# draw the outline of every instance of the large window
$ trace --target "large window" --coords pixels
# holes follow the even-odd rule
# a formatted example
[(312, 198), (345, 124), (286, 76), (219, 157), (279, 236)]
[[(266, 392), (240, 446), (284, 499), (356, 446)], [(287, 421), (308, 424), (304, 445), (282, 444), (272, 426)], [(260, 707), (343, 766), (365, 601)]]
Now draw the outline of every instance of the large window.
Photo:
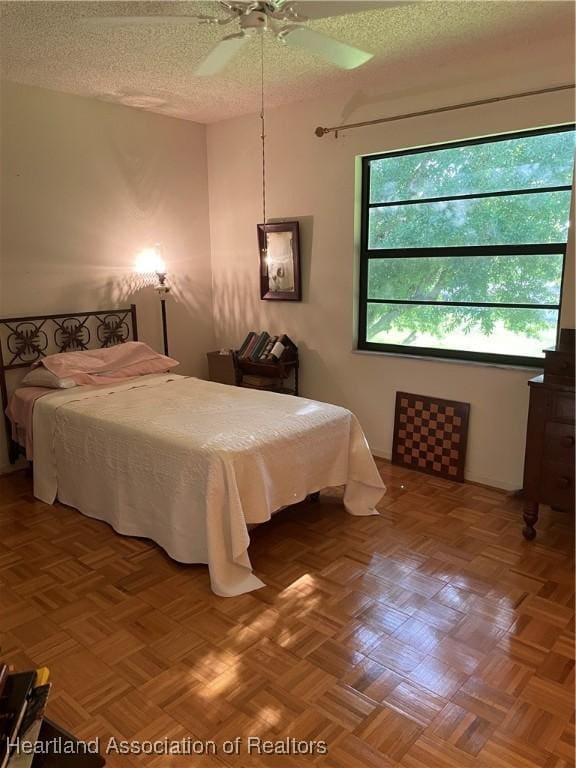
[(575, 141), (574, 125), (495, 137), (363, 158), (359, 348), (365, 349), (505, 363), (532, 365), (540, 363), (544, 349), (556, 342), (568, 228)]

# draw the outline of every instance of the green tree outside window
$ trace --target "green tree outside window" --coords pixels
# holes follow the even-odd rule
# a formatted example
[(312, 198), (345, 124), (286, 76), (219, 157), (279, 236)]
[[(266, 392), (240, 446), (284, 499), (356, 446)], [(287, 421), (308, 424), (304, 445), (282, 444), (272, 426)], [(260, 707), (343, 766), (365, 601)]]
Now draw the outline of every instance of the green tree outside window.
[(556, 130), (459, 145), (364, 159), (363, 172), (370, 175), (363, 201), (365, 220), (363, 246), (364, 294), (361, 298), (361, 328), (365, 333), (359, 345), (432, 347), (488, 355), (541, 357), (541, 345), (554, 340), (558, 320), (563, 266), (567, 238), (575, 144), (573, 126)]

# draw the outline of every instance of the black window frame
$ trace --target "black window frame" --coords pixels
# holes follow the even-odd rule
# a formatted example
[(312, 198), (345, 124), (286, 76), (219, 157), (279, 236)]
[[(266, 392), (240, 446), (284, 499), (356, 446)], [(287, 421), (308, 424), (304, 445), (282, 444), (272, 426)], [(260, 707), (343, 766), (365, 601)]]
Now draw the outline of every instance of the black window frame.
[[(472, 246), (445, 246), (425, 248), (369, 248), (369, 216), (371, 208), (398, 205), (523, 194), (562, 191), (572, 191), (572, 185), (470, 194), (444, 196), (433, 198), (377, 203), (370, 203), (370, 165), (376, 160), (508, 140), (575, 130), (576, 124), (568, 123), (544, 128), (511, 132), (478, 138), (363, 156), (361, 170), (361, 220), (357, 350), (399, 354), (414, 357), (424, 357), (539, 368), (543, 367), (543, 358), (458, 350), (369, 342), (366, 337), (368, 304), (378, 303), (450, 306), (490, 306), (514, 308), (552, 309), (558, 310), (557, 337), (559, 332), (566, 261), (567, 243)], [(446, 302), (382, 299), (368, 299), (368, 273), (369, 263), (372, 258), (399, 258), (460, 256), (464, 257), (500, 255), (543, 255), (548, 254), (562, 254), (562, 272), (559, 303), (551, 305), (466, 302)]]

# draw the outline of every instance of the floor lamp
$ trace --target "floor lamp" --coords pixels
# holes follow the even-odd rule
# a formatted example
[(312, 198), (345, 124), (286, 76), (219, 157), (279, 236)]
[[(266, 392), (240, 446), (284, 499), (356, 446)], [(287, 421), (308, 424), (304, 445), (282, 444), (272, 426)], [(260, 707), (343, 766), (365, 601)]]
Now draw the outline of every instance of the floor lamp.
[(142, 250), (138, 255), (136, 262), (136, 271), (141, 274), (146, 275), (155, 274), (158, 282), (154, 287), (160, 298), (163, 336), (164, 355), (169, 356), (168, 342), (166, 300), (167, 296), (170, 291), (170, 287), (167, 283), (167, 275), (166, 266), (161, 254), (160, 245)]

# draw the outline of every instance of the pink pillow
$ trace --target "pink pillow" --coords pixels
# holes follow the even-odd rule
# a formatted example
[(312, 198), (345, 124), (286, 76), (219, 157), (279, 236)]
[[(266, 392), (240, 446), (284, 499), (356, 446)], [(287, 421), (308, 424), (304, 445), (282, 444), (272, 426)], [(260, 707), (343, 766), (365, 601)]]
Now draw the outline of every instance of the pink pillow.
[(59, 378), (71, 378), (77, 385), (114, 383), (119, 380), (147, 374), (164, 372), (178, 365), (178, 361), (157, 353), (143, 342), (128, 342), (105, 348), (61, 353), (47, 356), (34, 365), (41, 365)]

